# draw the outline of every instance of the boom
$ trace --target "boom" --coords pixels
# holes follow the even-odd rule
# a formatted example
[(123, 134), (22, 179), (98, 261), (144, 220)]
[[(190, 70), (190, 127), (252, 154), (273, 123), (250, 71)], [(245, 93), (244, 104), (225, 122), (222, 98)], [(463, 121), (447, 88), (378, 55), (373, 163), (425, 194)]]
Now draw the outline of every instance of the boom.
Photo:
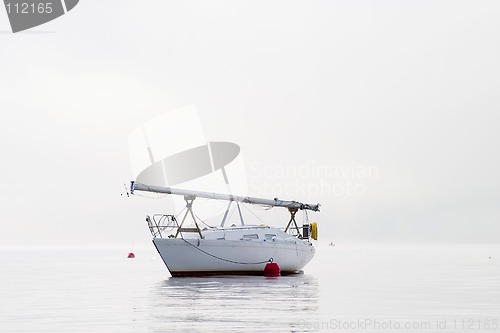
[(251, 197), (247, 197), (225, 194), (189, 190), (177, 189), (169, 187), (164, 187), (141, 184), (131, 180), (131, 194), (134, 194), (134, 191), (143, 191), (179, 195), (191, 197), (193, 199), (197, 197), (220, 200), (235, 201), (245, 203), (263, 205), (276, 207), (297, 208), (295, 209), (319, 211), (320, 204), (308, 204), (295, 201), (289, 201), (277, 199), (266, 199)]

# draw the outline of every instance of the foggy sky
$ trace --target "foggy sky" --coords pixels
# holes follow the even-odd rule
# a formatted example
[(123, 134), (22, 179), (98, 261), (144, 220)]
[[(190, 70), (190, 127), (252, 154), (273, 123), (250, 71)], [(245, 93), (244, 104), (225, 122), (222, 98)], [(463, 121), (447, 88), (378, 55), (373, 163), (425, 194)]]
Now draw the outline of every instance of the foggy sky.
[[(2, 177), (0, 221), (0, 245), (49, 245), (124, 244), (148, 242), (150, 238), (143, 215), (168, 211), (172, 202), (124, 196), (123, 184), (132, 178), (127, 142), (130, 132), (147, 119), (186, 105), (196, 105), (208, 140), (239, 143), (247, 169), (250, 195), (320, 202), (319, 235), (323, 241), (444, 242), (498, 242), (500, 185), (498, 143), (500, 68), (500, 5), (494, 1), (176, 1), (87, 1), (80, 2), (68, 15), (23, 33), (11, 34), (6, 13), (0, 9), (0, 170)], [(357, 185), (364, 193), (347, 194), (347, 187)], [(360, 175), (369, 168), (376, 171), (367, 176)]]

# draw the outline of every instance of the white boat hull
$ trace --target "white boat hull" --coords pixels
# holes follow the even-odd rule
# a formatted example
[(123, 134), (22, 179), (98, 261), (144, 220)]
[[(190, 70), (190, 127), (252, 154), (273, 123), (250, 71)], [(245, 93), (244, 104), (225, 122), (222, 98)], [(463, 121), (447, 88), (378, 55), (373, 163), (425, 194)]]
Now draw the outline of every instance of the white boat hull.
[(299, 273), (314, 256), (315, 249), (309, 241), (296, 238), (281, 240), (261, 240), (200, 239), (194, 238), (189, 239), (177, 238), (154, 238), (153, 242), (160, 255), (172, 276), (196, 276), (205, 275), (228, 274), (263, 275), (265, 265), (271, 259), (280, 266), (282, 274), (288, 274)]

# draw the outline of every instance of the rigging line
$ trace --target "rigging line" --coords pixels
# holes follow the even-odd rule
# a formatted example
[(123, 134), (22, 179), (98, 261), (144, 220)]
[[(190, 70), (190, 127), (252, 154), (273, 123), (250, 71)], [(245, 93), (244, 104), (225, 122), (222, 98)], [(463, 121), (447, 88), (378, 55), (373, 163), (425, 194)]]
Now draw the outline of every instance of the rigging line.
[(176, 219), (185, 211), (187, 207), (185, 206), (175, 217)]
[(199, 221), (200, 222), (211, 229), (215, 228), (214, 227), (209, 225), (210, 224), (205, 223), (197, 214), (193, 212), (194, 215)]
[(231, 218), (235, 210), (234, 206), (233, 208), (232, 206), (231, 209), (229, 213), (229, 215), (226, 219), (226, 221), (230, 221)]
[(227, 207), (225, 206), (221, 207), (220, 207), (214, 214), (207, 218), (205, 218), (205, 220), (209, 220), (217, 216), (218, 215), (219, 215), (224, 211), (225, 211)]
[(201, 252), (210, 256), (216, 259), (227, 262), (231, 263), (240, 264), (262, 264), (270, 262), (273, 262), (274, 260), (272, 257), (265, 261), (257, 262), (240, 262), (222, 258), (205, 251), (194, 245), (189, 242), (183, 238), (181, 238), (182, 240), (188, 244)]
[(136, 196), (152, 199), (159, 200), (157, 199), (162, 199), (168, 196), (168, 194), (163, 195), (159, 196), (149, 196), (141, 194), (134, 192), (135, 197)]
[(260, 208), (266, 211), (270, 210), (276, 207), (268, 205), (260, 204), (251, 204), (255, 207)]
[(267, 224), (264, 221), (259, 218), (260, 217), (256, 215), (250, 208), (245, 205), (241, 205), (244, 207), (251, 213), (261, 222), (264, 224)]
[(129, 190), (126, 184), (124, 183), (125, 192), (128, 198), (129, 196), (130, 198)]

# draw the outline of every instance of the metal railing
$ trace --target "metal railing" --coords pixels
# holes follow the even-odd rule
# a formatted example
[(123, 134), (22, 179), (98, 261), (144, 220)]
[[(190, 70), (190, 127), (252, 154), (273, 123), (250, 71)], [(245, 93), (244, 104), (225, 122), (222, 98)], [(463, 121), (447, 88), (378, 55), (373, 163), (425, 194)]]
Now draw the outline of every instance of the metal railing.
[(146, 221), (148, 225), (150, 231), (153, 238), (163, 238), (163, 234), (164, 235), (178, 228), (178, 224), (176, 219), (174, 215), (160, 214), (154, 214), (152, 220), (148, 214), (146, 217)]

